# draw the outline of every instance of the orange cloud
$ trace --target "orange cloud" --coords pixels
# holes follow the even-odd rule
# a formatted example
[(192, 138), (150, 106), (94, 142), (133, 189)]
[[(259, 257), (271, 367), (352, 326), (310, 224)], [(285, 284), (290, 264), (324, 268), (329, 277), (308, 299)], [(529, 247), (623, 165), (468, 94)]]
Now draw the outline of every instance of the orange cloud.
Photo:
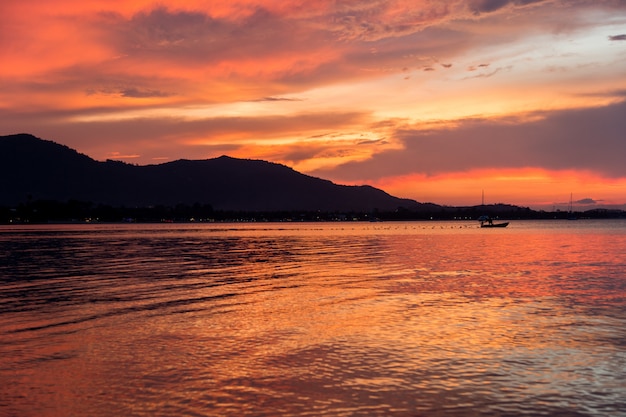
[(626, 60), (619, 19), (626, 14), (624, 3), (610, 0), (569, 2), (564, 0), (447, 1), (369, 0), (356, 1), (194, 0), (188, 2), (154, 1), (9, 0), (1, 2), (0, 51), (0, 131), (10, 133), (25, 131), (66, 144), (99, 159), (116, 151), (123, 155), (140, 155), (134, 162), (150, 162), (157, 158), (203, 158), (222, 153), (267, 159), (337, 181), (390, 181), (394, 178), (439, 178), (443, 189), (453, 190), (451, 177), (461, 184), (464, 173), (529, 171), (591, 173), (599, 178), (626, 178), (620, 156), (624, 154), (623, 125)]

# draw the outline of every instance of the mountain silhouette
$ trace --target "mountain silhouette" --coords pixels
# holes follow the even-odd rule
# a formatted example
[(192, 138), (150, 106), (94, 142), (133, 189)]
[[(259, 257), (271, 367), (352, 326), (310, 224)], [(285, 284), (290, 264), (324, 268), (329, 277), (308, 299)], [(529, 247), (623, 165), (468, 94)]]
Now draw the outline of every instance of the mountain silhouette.
[(371, 186), (347, 186), (302, 174), (286, 166), (259, 160), (238, 159), (226, 156), (204, 160), (181, 160), (155, 165), (138, 166), (116, 161), (97, 161), (68, 147), (27, 134), (0, 136), (0, 205), (9, 206), (36, 200), (54, 200), (59, 201), (76, 200), (108, 205), (130, 207), (185, 204), (210, 204), (215, 210), (248, 211), (350, 211), (367, 212), (375, 210), (393, 211), (399, 208), (417, 210), (435, 205), (419, 203), (413, 200), (397, 198)]

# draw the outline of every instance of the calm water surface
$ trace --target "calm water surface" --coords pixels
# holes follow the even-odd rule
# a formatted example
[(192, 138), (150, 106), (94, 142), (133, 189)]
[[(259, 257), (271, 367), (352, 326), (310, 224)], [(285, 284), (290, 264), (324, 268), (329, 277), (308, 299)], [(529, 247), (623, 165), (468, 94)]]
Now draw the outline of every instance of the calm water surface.
[(462, 416), (625, 416), (626, 400), (626, 221), (578, 221), (515, 221), (506, 229), (479, 229), (474, 223), (440, 222), (386, 223), (324, 223), (0, 226), (0, 416)]

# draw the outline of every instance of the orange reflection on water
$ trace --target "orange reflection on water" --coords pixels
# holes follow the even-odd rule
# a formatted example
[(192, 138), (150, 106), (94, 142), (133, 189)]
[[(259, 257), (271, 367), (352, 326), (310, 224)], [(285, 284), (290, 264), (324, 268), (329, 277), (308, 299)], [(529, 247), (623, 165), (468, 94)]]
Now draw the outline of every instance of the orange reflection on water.
[[(89, 237), (73, 235), (60, 246), (43, 246), (40, 255), (63, 247), (83, 261), (82, 265), (63, 264), (67, 275), (49, 279), (43, 286), (28, 284), (29, 292), (45, 309), (0, 316), (4, 337), (2, 377), (7, 375), (6, 357), (16, 364), (11, 370), (15, 384), (0, 389), (3, 398), (11, 398), (14, 414), (61, 415), (163, 415), (167, 414), (232, 415), (328, 415), (355, 414), (392, 415), (451, 413), (470, 416), (478, 410), (515, 414), (534, 406), (539, 413), (580, 412), (580, 405), (611, 410), (619, 407), (620, 333), (624, 322), (621, 248), (626, 248), (626, 237), (612, 232), (553, 230), (516, 224), (504, 231), (484, 230), (455, 223), (398, 223), (375, 226), (365, 224), (215, 226), (211, 230), (188, 226), (162, 233), (157, 228)], [(600, 387), (605, 393), (602, 398), (587, 394)], [(52, 258), (44, 257), (50, 271)], [(106, 254), (116, 247), (115, 258)]]

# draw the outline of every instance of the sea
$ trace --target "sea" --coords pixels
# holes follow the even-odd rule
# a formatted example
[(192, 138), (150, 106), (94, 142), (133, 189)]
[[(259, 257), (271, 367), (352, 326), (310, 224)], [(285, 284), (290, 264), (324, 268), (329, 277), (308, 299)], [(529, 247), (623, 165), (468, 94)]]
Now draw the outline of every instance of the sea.
[(581, 220), (512, 221), (507, 228), (481, 229), (475, 221), (340, 222), (0, 225), (0, 416), (460, 416), (626, 416), (626, 220)]

